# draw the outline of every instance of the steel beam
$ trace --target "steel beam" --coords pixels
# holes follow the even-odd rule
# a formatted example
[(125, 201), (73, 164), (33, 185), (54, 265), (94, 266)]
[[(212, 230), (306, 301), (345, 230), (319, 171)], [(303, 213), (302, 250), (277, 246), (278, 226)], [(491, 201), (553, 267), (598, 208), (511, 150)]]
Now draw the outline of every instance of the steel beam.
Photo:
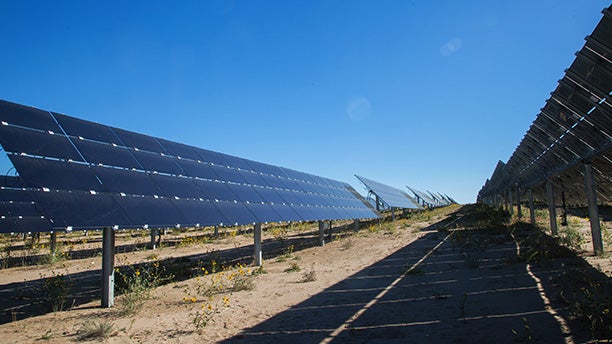
[(553, 186), (551, 182), (547, 180), (546, 185), (546, 190), (547, 200), (549, 212), (549, 218), (550, 222), (551, 232), (553, 236), (557, 236), (558, 232), (556, 218), (556, 208), (555, 203)]
[(105, 227), (103, 230), (103, 246), (102, 269), (102, 295), (101, 306), (104, 308), (108, 308), (114, 306), (114, 266), (115, 244), (115, 232), (112, 227)]
[(254, 265), (257, 266), (262, 266), (263, 261), (262, 258), (262, 230), (261, 223), (256, 223), (254, 226)]
[(535, 212), (534, 205), (533, 196), (533, 192), (531, 188), (530, 188), (528, 192), (529, 203), (530, 221), (531, 224), (534, 225), (536, 224)]
[(592, 239), (594, 251), (596, 255), (602, 255), (604, 251), (603, 246), (600, 224), (595, 183), (593, 176), (592, 168), (591, 164), (585, 162), (584, 165), (585, 189), (587, 199)]

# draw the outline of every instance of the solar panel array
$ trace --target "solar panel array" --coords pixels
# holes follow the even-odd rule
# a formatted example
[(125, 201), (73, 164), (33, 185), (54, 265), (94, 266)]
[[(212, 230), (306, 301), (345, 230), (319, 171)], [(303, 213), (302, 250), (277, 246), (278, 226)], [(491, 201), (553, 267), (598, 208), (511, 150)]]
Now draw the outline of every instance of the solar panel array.
[(532, 189), (536, 199), (545, 199), (544, 181), (549, 181), (565, 192), (568, 203), (585, 204), (583, 171), (581, 162), (591, 162), (597, 185), (596, 193), (600, 201), (612, 203), (610, 174), (612, 174), (612, 103), (609, 98), (612, 92), (612, 7), (604, 10), (603, 17), (591, 35), (587, 36), (585, 46), (577, 53), (574, 61), (556, 87), (507, 163), (499, 162), (490, 178), (479, 192), (479, 199), (492, 203), (511, 188)]
[(389, 207), (405, 209), (419, 209), (421, 208), (415, 200), (406, 193), (396, 188), (356, 175), (356, 178), (360, 180), (365, 185), (368, 190), (374, 194)]
[(0, 232), (25, 231), (45, 231), (53, 229), (114, 227), (123, 228), (224, 225), (236, 225), (263, 222), (274, 222), (374, 218), (378, 216), (348, 184), (310, 174), (211, 151), (51, 112), (0, 100), (0, 142), (20, 176), (8, 178), (0, 188), (1, 221)]
[(445, 206), (457, 203), (453, 199), (446, 195), (439, 193), (433, 193), (429, 191), (423, 192), (414, 188), (407, 186), (406, 187), (414, 196), (418, 204), (422, 205), (424, 207), (432, 208), (441, 206)]

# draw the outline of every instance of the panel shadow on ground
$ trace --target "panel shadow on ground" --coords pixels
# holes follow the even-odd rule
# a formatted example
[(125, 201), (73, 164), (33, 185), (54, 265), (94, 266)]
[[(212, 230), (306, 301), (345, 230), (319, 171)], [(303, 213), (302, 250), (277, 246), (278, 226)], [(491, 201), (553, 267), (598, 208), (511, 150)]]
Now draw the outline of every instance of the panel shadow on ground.
[[(563, 342), (565, 336), (555, 318), (546, 310), (535, 281), (527, 272), (525, 264), (516, 259), (516, 246), (509, 234), (479, 236), (478, 231), (460, 230), (447, 238), (448, 232), (431, 232), (363, 270), (277, 315), (227, 340), (226, 343), (260, 343), (277, 342), (310, 343), (325, 341), (338, 342), (432, 342), (513, 342), (531, 339), (543, 342)], [(539, 271), (540, 278), (552, 277), (560, 271), (552, 269)], [(426, 256), (426, 258), (408, 273), (406, 271)], [(563, 310), (556, 311), (563, 315)]]

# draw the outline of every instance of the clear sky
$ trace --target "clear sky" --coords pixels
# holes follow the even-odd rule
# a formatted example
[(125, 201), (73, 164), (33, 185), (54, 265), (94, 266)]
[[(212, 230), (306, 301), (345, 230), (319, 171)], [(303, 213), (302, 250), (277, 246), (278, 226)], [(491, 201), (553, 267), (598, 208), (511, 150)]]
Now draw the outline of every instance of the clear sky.
[(163, 138), (344, 181), (364, 192), (354, 173), (403, 189), (404, 185), (445, 193), (463, 203), (472, 202), (499, 160), (507, 161), (575, 55), (601, 18), (601, 10), (611, 3), (593, 0), (448, 1), (331, 1), (28, 1), (0, 0), (0, 98)]

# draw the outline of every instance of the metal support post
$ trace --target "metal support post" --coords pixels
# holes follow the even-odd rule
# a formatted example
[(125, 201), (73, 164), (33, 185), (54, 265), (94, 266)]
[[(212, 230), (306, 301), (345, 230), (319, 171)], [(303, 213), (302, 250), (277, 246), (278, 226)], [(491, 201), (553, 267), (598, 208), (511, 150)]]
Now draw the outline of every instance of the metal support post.
[(520, 221), (522, 217), (521, 200), (521, 191), (517, 185), (516, 191), (516, 195), (517, 211), (517, 216), (519, 221)]
[(551, 182), (547, 181), (546, 184), (546, 190), (547, 200), (549, 212), (549, 218), (550, 222), (551, 232), (553, 236), (557, 236), (558, 234), (556, 218), (556, 208), (555, 203), (553, 186)]
[(262, 232), (261, 223), (256, 223), (254, 226), (254, 265), (257, 266), (262, 266)]
[(596, 255), (602, 255), (604, 251), (601, 232), (600, 223), (595, 185), (595, 181), (593, 177), (591, 164), (585, 162), (584, 165), (585, 187), (586, 195), (587, 199), (592, 239), (594, 251)]
[(102, 295), (101, 306), (104, 308), (112, 307), (114, 303), (114, 266), (115, 244), (115, 233), (112, 227), (105, 227), (103, 230), (103, 246), (102, 269)]
[(53, 255), (55, 255), (57, 247), (57, 233), (54, 231), (50, 233), (50, 253)]
[(320, 220), (319, 222), (318, 220), (319, 234), (319, 244), (320, 246), (324, 246), (325, 244), (325, 227), (326, 223), (325, 222)]
[(219, 237), (219, 226), (215, 225), (214, 228), (214, 237), (217, 238)]
[(514, 211), (513, 200), (511, 187), (508, 191), (509, 208), (508, 210), (511, 215), (515, 214), (514, 213)]
[(534, 225), (536, 224), (535, 213), (533, 197), (533, 193), (532, 189), (529, 189), (528, 193), (529, 201), (530, 220), (530, 222), (533, 226)]
[(328, 235), (328, 241), (331, 242), (332, 240), (333, 221), (331, 220), (329, 220), (328, 225), (328, 230), (329, 228)]
[(150, 233), (150, 243), (151, 249), (155, 250), (157, 246), (156, 243), (158, 229), (154, 228), (151, 228)]
[(354, 224), (354, 231), (357, 232), (358, 232), (360, 227), (359, 220), (360, 219), (355, 219)]
[(567, 218), (566, 200), (565, 197), (565, 191), (562, 191), (561, 195), (562, 197), (562, 218), (561, 225), (566, 226), (568, 225)]

